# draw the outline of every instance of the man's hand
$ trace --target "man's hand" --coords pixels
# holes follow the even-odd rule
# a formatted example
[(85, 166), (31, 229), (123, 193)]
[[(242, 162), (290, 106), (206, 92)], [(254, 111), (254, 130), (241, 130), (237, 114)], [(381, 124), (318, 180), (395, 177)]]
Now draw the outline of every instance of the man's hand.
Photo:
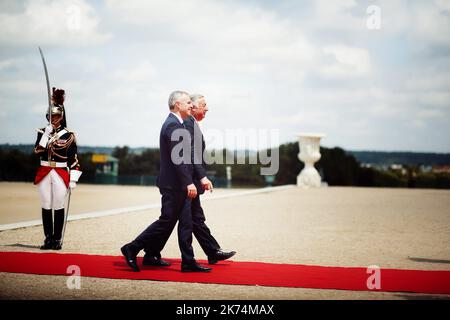
[(70, 189), (72, 189), (76, 188), (76, 182), (74, 181), (70, 181), (69, 186)]
[(213, 185), (211, 181), (206, 177), (205, 177), (200, 180), (202, 188), (205, 190), (209, 190), (211, 193), (213, 190)]
[(187, 186), (187, 193), (188, 197), (192, 199), (196, 197), (197, 195), (197, 189), (194, 184), (191, 184)]

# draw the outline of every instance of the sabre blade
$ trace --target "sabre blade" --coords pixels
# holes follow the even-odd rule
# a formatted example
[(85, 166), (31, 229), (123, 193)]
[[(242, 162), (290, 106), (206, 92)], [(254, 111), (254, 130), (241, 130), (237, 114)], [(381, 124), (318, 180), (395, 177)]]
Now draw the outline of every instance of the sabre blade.
[(64, 238), (66, 227), (66, 226), (68, 218), (70, 205), (71, 193), (71, 188), (69, 187), (67, 196), (67, 204), (65, 208), (65, 213), (63, 229), (62, 233), (61, 242), (61, 246), (63, 243)]
[(46, 80), (47, 89), (48, 97), (48, 108), (49, 120), (49, 124), (51, 124), (51, 94), (49, 78), (46, 64), (44, 56), (42, 51), (40, 47), (38, 47), (42, 60), (44, 68)]

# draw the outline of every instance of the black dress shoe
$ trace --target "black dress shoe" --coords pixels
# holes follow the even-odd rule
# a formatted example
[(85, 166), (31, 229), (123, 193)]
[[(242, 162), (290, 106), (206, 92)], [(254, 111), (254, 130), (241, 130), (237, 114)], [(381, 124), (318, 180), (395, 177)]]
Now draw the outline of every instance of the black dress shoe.
[(140, 270), (137, 264), (137, 254), (135, 254), (133, 250), (131, 250), (128, 243), (121, 248), (121, 251), (124, 257), (127, 264), (132, 268), (134, 272), (139, 272)]
[(46, 237), (44, 241), (44, 244), (39, 248), (42, 250), (49, 250), (53, 248), (53, 241), (52, 237)]
[(157, 266), (166, 267), (171, 265), (172, 264), (168, 262), (159, 258), (152, 256), (145, 255), (142, 263), (145, 266)]
[(209, 272), (213, 269), (206, 267), (204, 267), (196, 263), (192, 263), (194, 264), (182, 264), (181, 267), (181, 272)]
[(208, 263), (210, 264), (214, 264), (218, 262), (219, 261), (226, 260), (230, 258), (236, 254), (236, 252), (234, 251), (229, 252), (225, 252), (220, 249), (219, 249), (212, 255), (208, 256)]
[(54, 240), (53, 242), (52, 249), (55, 250), (61, 250), (62, 248), (62, 244), (61, 240)]

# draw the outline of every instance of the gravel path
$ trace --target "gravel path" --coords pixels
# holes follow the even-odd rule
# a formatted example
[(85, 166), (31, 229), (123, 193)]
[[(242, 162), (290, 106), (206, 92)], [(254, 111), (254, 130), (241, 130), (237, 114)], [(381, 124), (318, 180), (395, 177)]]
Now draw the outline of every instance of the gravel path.
[[(207, 223), (216, 238), (224, 249), (238, 251), (234, 261), (255, 261), (333, 266), (355, 266), (364, 267), (375, 265), (385, 268), (402, 268), (430, 270), (450, 270), (450, 192), (442, 190), (423, 190), (331, 187), (319, 189), (291, 189), (262, 194), (204, 201)], [(67, 277), (0, 273), (0, 298), (53, 299), (298, 299), (391, 299), (450, 298), (446, 296), (330, 290), (241, 286), (82, 278), (82, 290), (69, 290), (66, 285)], [(84, 253), (120, 255), (119, 247), (131, 240), (159, 216), (159, 209), (68, 222), (65, 243), (62, 253)], [(41, 251), (34, 247), (41, 243), (43, 236), (41, 227), (31, 227), (0, 232), (0, 251)], [(77, 196), (79, 208), (106, 207), (111, 204), (120, 205), (117, 193), (134, 200), (137, 187), (120, 187), (114, 186), (114, 196), (104, 198), (112, 200), (106, 204), (93, 197)], [(173, 233), (163, 252), (163, 257), (180, 258), (176, 234)], [(159, 201), (159, 196), (155, 189), (145, 189), (146, 203), (150, 198)], [(195, 240), (194, 249), (198, 260), (206, 257)], [(2, 204), (1, 212), (6, 212)]]

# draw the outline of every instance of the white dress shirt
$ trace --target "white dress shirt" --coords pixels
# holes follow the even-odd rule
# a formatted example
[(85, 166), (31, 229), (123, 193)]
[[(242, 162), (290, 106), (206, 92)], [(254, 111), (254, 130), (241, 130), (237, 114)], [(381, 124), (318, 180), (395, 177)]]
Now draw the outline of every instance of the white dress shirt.
[(183, 119), (177, 114), (173, 112), (169, 112), (176, 116), (180, 123), (183, 124)]

